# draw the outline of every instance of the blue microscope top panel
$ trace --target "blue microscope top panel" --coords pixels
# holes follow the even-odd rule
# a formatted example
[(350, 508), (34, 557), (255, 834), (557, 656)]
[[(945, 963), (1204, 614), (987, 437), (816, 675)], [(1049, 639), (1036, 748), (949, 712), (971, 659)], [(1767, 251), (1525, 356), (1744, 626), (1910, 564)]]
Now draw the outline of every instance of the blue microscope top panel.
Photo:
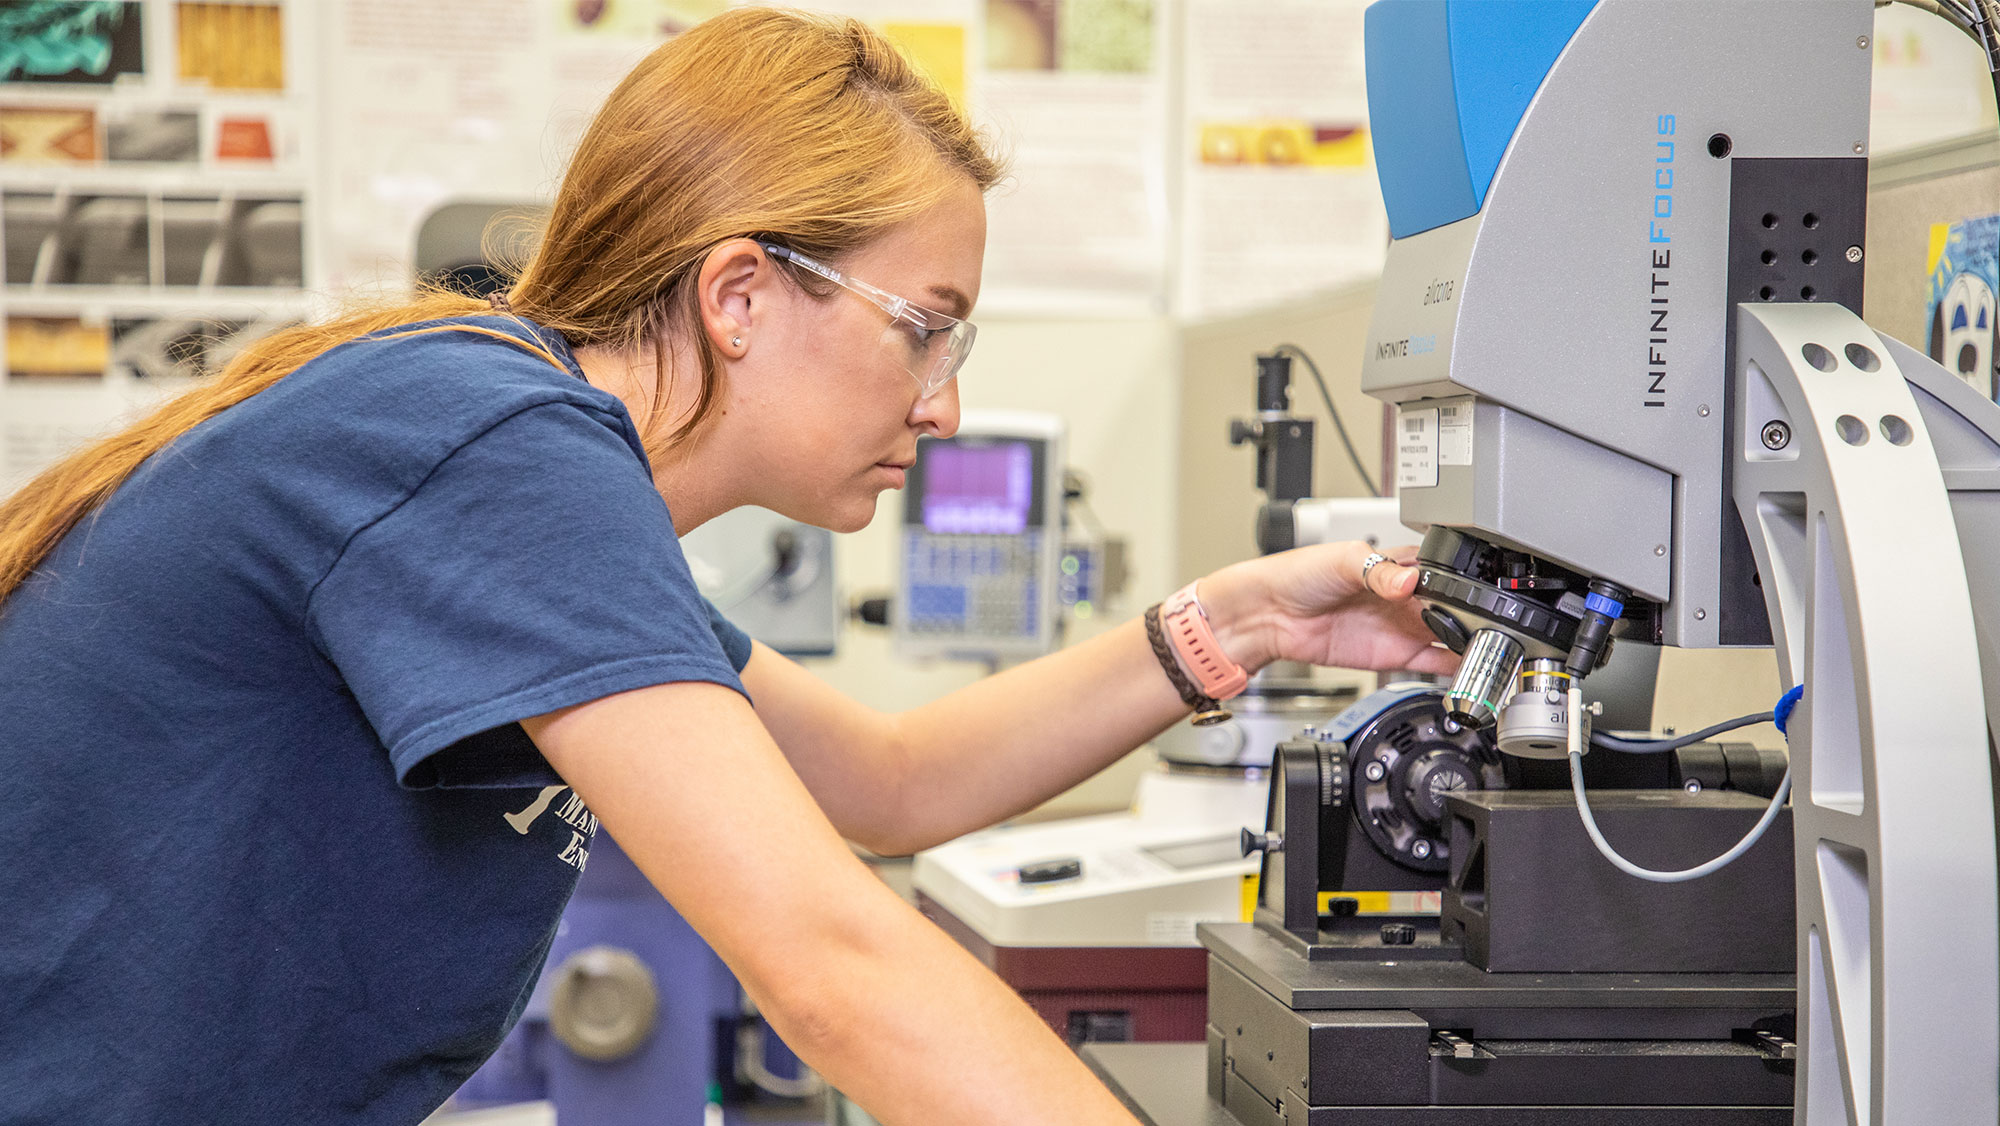
[(1476, 214), (1518, 124), (1550, 68), (1598, 0), (1378, 0), (1367, 9), (1365, 20), (1366, 77), (1370, 118), (1377, 168), (1394, 238), (1402, 238)]

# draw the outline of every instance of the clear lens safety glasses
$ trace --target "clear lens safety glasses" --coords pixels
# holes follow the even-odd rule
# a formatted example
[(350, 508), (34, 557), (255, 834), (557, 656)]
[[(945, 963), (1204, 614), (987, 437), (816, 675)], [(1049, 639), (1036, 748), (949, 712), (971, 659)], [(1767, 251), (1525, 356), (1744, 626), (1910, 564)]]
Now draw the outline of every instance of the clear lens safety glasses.
[(883, 340), (920, 386), (920, 398), (929, 399), (953, 379), (969, 353), (976, 337), (976, 328), (971, 322), (933, 311), (774, 242), (758, 242), (772, 256), (791, 263), (855, 293), (888, 314), (892, 320)]

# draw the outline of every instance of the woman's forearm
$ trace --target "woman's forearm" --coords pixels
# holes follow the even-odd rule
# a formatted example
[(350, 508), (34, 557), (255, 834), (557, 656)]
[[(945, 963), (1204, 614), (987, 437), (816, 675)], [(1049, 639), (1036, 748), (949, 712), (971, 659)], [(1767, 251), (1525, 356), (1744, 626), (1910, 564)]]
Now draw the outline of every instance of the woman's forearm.
[[(932, 703), (895, 716), (896, 737), (905, 743), (904, 815), (900, 821), (920, 849), (1024, 811), (1085, 780), (1150, 739), (1189, 712), (1150, 645), (1142, 620), (1135, 618), (1095, 638), (984, 679)], [(1259, 613), (1265, 602), (1258, 565), (1237, 565), (1202, 579), (1198, 590), (1223, 653), (1253, 672), (1272, 660), (1266, 626)]]
[[(847, 838), (890, 855), (915, 851), (1014, 816), (1088, 778), (1188, 714), (1137, 619), (1085, 642), (981, 680), (928, 704), (892, 716), (861, 706), (777, 655), (754, 657), (744, 672), (759, 713), (826, 814)], [(1197, 592), (1221, 653), (1252, 672), (1279, 658), (1352, 668), (1448, 670), (1456, 659), (1433, 644), (1412, 600), (1417, 573), (1407, 566), (1378, 566), (1365, 578), (1366, 544), (1309, 547), (1232, 565), (1202, 579)]]
[(1140, 622), (1133, 620), (1086, 642), (980, 680), (937, 700), (893, 717), (893, 737), (902, 745), (898, 827), (900, 850), (915, 851), (1013, 816), (1085, 780), (1150, 739), (1188, 711), (1156, 660)]
[[(1082, 644), (1021, 665), (891, 719), (898, 782), (895, 821), (905, 850), (926, 847), (1020, 813), (1094, 774), (1186, 715), (1188, 710), (1157, 658), (1137, 619)], [(1222, 654), (1252, 673), (1279, 657), (1352, 668), (1449, 670), (1457, 659), (1434, 646), (1412, 600), (1417, 578), (1414, 568), (1389, 562), (1363, 574), (1371, 548), (1357, 543), (1314, 546), (1238, 563), (1201, 579), (1197, 593)]]

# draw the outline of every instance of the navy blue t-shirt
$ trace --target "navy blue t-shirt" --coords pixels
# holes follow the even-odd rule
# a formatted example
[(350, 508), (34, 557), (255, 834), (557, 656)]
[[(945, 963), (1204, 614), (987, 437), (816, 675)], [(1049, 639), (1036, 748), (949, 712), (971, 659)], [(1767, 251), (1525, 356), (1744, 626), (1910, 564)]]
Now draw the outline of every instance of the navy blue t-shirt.
[(461, 329), (347, 343), (186, 434), (146, 463), (0, 607), (0, 1119), (10, 1123), (417, 1123), (497, 1046), (526, 1000), (597, 823), (537, 753), (515, 721), (639, 686), (696, 679), (736, 687), (751, 645), (698, 595), (630, 419), (616, 398), (588, 386), (559, 336), (508, 318), (467, 320), (542, 344), (563, 368), (518, 345)]

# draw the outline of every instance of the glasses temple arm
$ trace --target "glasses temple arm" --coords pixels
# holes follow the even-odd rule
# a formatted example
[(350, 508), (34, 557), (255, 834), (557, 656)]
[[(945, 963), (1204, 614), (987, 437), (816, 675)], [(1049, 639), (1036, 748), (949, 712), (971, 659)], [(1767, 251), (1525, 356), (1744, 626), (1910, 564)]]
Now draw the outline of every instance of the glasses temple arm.
[(859, 279), (851, 278), (840, 271), (789, 248), (775, 244), (759, 242), (761, 246), (774, 256), (792, 263), (832, 282), (859, 294), (893, 317), (901, 317), (910, 304), (906, 299), (881, 289)]

